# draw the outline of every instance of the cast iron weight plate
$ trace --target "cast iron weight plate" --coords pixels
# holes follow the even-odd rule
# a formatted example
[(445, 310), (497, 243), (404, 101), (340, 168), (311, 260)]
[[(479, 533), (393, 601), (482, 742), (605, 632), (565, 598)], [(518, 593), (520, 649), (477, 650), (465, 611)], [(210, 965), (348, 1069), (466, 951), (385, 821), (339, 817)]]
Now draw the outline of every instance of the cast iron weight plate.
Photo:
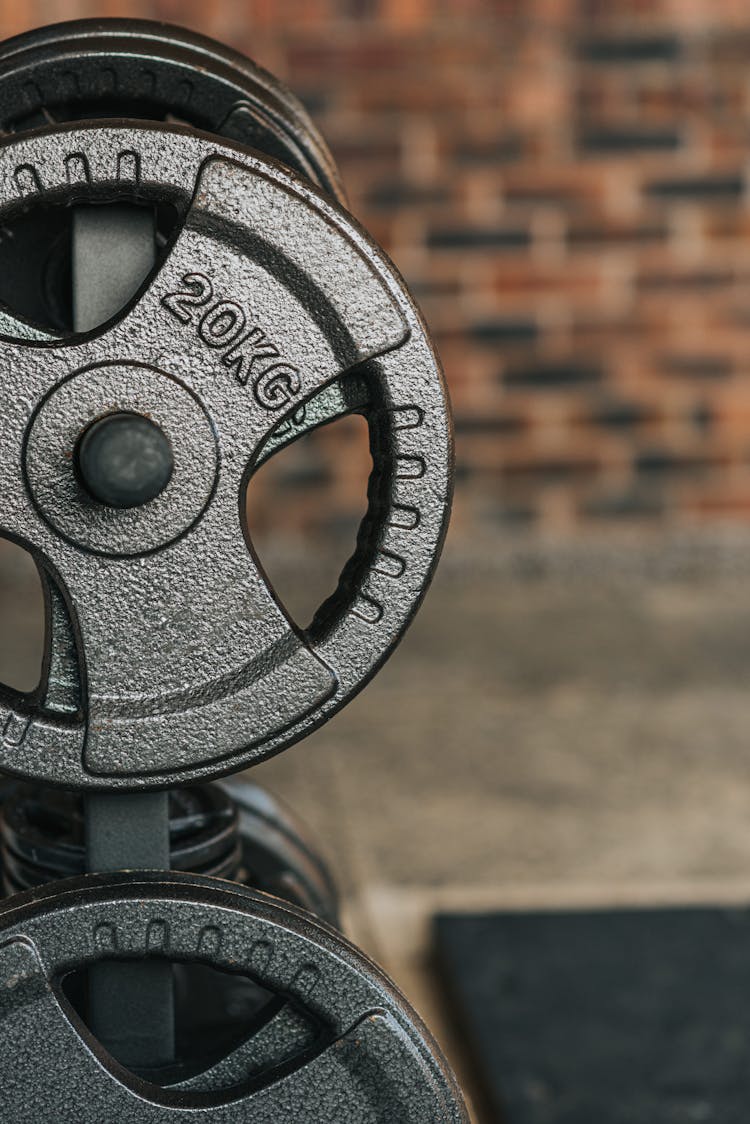
[[(179, 234), (160, 270), (122, 315), (89, 335), (48, 342), (0, 340), (0, 388), (4, 418), (2, 530), (27, 545), (63, 592), (51, 615), (60, 634), (74, 638), (76, 651), (66, 654), (66, 675), (77, 665), (84, 708), (81, 718), (49, 704), (49, 682), (35, 699), (6, 695), (0, 711), (0, 767), (8, 772), (60, 785), (103, 789), (159, 787), (235, 771), (298, 740), (342, 706), (384, 662), (412, 617), (431, 575), (445, 531), (450, 495), (451, 445), (447, 403), (439, 365), (418, 313), (393, 267), (347, 214), (273, 162), (178, 127), (100, 125), (51, 131), (17, 139), (0, 148), (0, 217), (38, 202), (172, 198), (185, 215)], [(374, 465), (368, 514), (337, 591), (304, 633), (294, 627), (277, 601), (245, 540), (242, 511), (248, 475), (270, 452), (318, 421), (357, 408), (368, 416)], [(85, 426), (112, 409), (145, 413), (167, 434), (175, 456), (173, 476), (160, 496), (139, 508), (117, 509), (91, 503), (76, 478), (70, 454)]]
[[(456, 1083), (428, 1032), (392, 984), (373, 963), (331, 929), (305, 914), (266, 896), (207, 879), (157, 873), (140, 875), (89, 876), (13, 898), (0, 908), (0, 1083), (4, 1121), (8, 1124), (84, 1124), (105, 1121), (157, 1124), (161, 1121), (266, 1124), (295, 1124), (313, 1118), (335, 1124), (465, 1124), (468, 1120)], [(273, 1021), (285, 1015), (287, 1030), (274, 1036), (265, 1024), (266, 1042), (273, 1040), (269, 1066), (259, 1068), (252, 1038), (206, 1070), (164, 1086), (136, 1077), (105, 1053), (77, 1018), (61, 991), (62, 976), (106, 958), (137, 958), (159, 956), (245, 974), (283, 1000)], [(321, 1029), (295, 1049), (288, 1031), (295, 1018)]]
[(5, 41), (0, 47), (0, 131), (13, 134), (49, 124), (101, 117), (179, 121), (252, 147), (284, 163), (344, 204), (345, 197), (335, 164), (325, 142), (299, 100), (272, 75), (247, 58), (213, 40), (178, 27), (142, 20), (117, 19), (70, 21), (40, 28)]

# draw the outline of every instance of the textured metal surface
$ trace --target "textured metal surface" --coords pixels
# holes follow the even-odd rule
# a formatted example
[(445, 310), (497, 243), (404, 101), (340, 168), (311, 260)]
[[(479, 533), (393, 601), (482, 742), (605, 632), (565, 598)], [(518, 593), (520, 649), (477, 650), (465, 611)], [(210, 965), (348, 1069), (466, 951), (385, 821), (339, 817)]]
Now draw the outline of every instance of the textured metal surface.
[[(205, 879), (156, 875), (94, 876), (10, 900), (0, 911), (0, 1085), (4, 1120), (11, 1124), (122, 1122), (198, 1121), (285, 1124), (324, 1119), (329, 1124), (457, 1124), (468, 1120), (455, 1082), (425, 1028), (381, 971), (328, 927), (274, 899)], [(257, 1054), (244, 1042), (199, 1072), (158, 1085), (119, 1067), (93, 1040), (62, 994), (59, 981), (62, 975), (108, 958), (150, 957), (169, 957), (248, 975), (280, 999), (282, 1006), (272, 1008), (275, 1027), (266, 1019)], [(45, 1043), (45, 1064), (39, 1065), (39, 1041)]]
[(250, 60), (215, 41), (184, 29), (148, 21), (120, 19), (67, 22), (40, 28), (6, 41), (0, 48), (0, 131), (19, 132), (56, 121), (61, 123), (95, 117), (176, 120), (225, 137), (272, 156), (315, 183), (341, 203), (345, 198), (334, 162), (325, 143), (299, 100), (276, 78)]
[[(36, 134), (0, 148), (0, 216), (40, 201), (172, 197), (185, 215), (178, 235), (157, 273), (120, 317), (87, 336), (48, 342), (0, 341), (0, 385), (6, 422), (3, 530), (29, 545), (55, 582), (75, 636), (83, 719), (69, 713), (69, 690), (59, 713), (51, 711), (49, 684), (38, 699), (5, 699), (0, 766), (8, 771), (57, 783), (103, 788), (154, 787), (235, 770), (298, 740), (345, 703), (385, 659), (412, 617), (430, 577), (443, 536), (450, 492), (450, 433), (442, 375), (420, 319), (394, 269), (351, 219), (304, 184), (263, 160), (179, 128), (104, 125)], [(316, 425), (322, 394), (334, 410), (363, 409), (370, 425), (374, 465), (368, 515), (338, 590), (304, 633), (295, 628), (278, 604), (245, 539), (242, 495), (249, 475), (272, 447), (300, 432), (308, 408)], [(82, 429), (106, 408), (147, 412), (170, 436), (176, 472), (161, 497), (140, 508), (116, 511), (91, 503), (77, 491), (69, 454)]]
[[(104, 555), (117, 556), (143, 555), (183, 536), (203, 513), (216, 488), (219, 464), (219, 451), (211, 415), (183, 380), (139, 361), (103, 361), (76, 370), (41, 399), (26, 430), (23, 463), (26, 487), (39, 514), (75, 547)], [(147, 504), (115, 510), (108, 504), (95, 503), (76, 470), (76, 453), (83, 435), (103, 418), (117, 412), (145, 414), (167, 436), (174, 457), (169, 483)], [(39, 355), (27, 358), (28, 364), (39, 364)]]

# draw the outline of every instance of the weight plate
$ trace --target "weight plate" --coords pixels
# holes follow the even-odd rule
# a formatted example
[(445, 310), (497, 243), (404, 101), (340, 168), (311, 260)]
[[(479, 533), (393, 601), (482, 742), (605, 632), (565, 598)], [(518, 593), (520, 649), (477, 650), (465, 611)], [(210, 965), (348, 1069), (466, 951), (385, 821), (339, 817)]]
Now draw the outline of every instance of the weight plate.
[[(330, 928), (270, 897), (191, 876), (138, 875), (90, 876), (9, 900), (0, 910), (0, 1087), (3, 1093), (3, 1120), (11, 1124), (38, 1124), (42, 1121), (76, 1124), (106, 1120), (152, 1124), (163, 1121), (270, 1124), (324, 1121), (328, 1124), (457, 1124), (468, 1120), (456, 1083), (425, 1027), (381, 970)], [(180, 1058), (170, 1078), (145, 1079), (119, 1065), (91, 1035), (62, 991), (64, 978), (104, 960), (144, 960), (148, 957), (203, 965), (250, 978), (277, 999), (267, 1019), (224, 1056), (193, 1072), (180, 1071)]]
[(299, 100), (269, 73), (240, 54), (204, 36), (164, 24), (138, 20), (112, 19), (72, 21), (40, 28), (6, 41), (0, 46), (0, 131), (16, 133), (55, 122), (63, 123), (96, 117), (176, 120), (247, 145), (280, 160), (343, 203), (345, 198), (334, 161), (325, 143)]
[(306, 827), (286, 804), (265, 789), (240, 778), (233, 778), (222, 784), (236, 805), (243, 858), (242, 882), (299, 906), (335, 927), (340, 925), (338, 891), (333, 876)]
[[(0, 380), (5, 426), (0, 476), (5, 502), (0, 522), (5, 533), (27, 545), (53, 580), (49, 612), (55, 643), (46, 682), (34, 697), (4, 696), (0, 713), (0, 768), (18, 775), (72, 787), (110, 789), (156, 788), (233, 772), (297, 741), (343, 706), (386, 659), (409, 623), (429, 581), (444, 536), (450, 496), (451, 442), (447, 402), (439, 365), (421, 320), (394, 268), (349, 215), (276, 164), (180, 127), (103, 124), (28, 135), (0, 147), (0, 217), (42, 203), (171, 198), (183, 217), (178, 234), (157, 272), (120, 316), (87, 335), (51, 341), (0, 340)], [(356, 408), (368, 418), (373, 459), (368, 513), (338, 589), (303, 631), (283, 612), (246, 539), (243, 496), (250, 476), (265, 457), (317, 422)], [(104, 410), (145, 413), (170, 436), (176, 471), (158, 499), (137, 509), (95, 505), (76, 479), (74, 451), (83, 429)], [(82, 714), (69, 701), (81, 698)]]

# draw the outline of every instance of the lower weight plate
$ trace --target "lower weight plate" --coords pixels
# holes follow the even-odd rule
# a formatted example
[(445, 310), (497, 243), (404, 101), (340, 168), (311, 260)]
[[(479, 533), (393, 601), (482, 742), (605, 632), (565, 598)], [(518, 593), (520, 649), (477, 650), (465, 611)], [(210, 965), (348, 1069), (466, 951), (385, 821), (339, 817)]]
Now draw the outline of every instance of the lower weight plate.
[[(329, 927), (275, 899), (208, 879), (155, 873), (135, 876), (88, 876), (10, 899), (0, 910), (0, 1083), (3, 1124), (91, 1124), (111, 1121), (153, 1124), (163, 1121), (222, 1124), (316, 1124), (457, 1124), (469, 1121), (455, 1081), (425, 1028), (400, 994), (376, 966)], [(182, 1066), (180, 1057), (167, 1080), (144, 1079), (119, 1065), (92, 1036), (68, 997), (65, 982), (98, 962), (159, 959), (214, 969), (247, 979), (270, 994), (264, 1013), (221, 1057), (211, 1057), (213, 1035), (201, 1056)]]

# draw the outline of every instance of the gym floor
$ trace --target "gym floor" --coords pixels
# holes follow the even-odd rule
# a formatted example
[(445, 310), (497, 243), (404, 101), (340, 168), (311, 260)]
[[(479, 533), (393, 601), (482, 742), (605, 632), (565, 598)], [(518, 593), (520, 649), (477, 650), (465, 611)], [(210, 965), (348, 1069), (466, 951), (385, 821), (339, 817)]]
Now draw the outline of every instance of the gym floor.
[[(372, 684), (345, 711), (304, 743), (255, 769), (252, 778), (282, 796), (314, 830), (341, 880), (349, 934), (387, 968), (443, 1042), (471, 1094), (472, 1076), (446, 1010), (430, 958), (430, 920), (436, 911), (645, 903), (746, 901), (750, 896), (750, 756), (747, 752), (747, 667), (750, 662), (749, 537), (740, 531), (620, 542), (517, 543), (467, 559), (449, 546), (436, 583), (403, 646)], [(38, 658), (39, 608), (34, 576), (5, 543), (0, 551), (0, 679), (27, 682)], [(266, 562), (288, 603), (302, 607), (327, 585), (324, 572), (302, 583), (288, 555)]]

